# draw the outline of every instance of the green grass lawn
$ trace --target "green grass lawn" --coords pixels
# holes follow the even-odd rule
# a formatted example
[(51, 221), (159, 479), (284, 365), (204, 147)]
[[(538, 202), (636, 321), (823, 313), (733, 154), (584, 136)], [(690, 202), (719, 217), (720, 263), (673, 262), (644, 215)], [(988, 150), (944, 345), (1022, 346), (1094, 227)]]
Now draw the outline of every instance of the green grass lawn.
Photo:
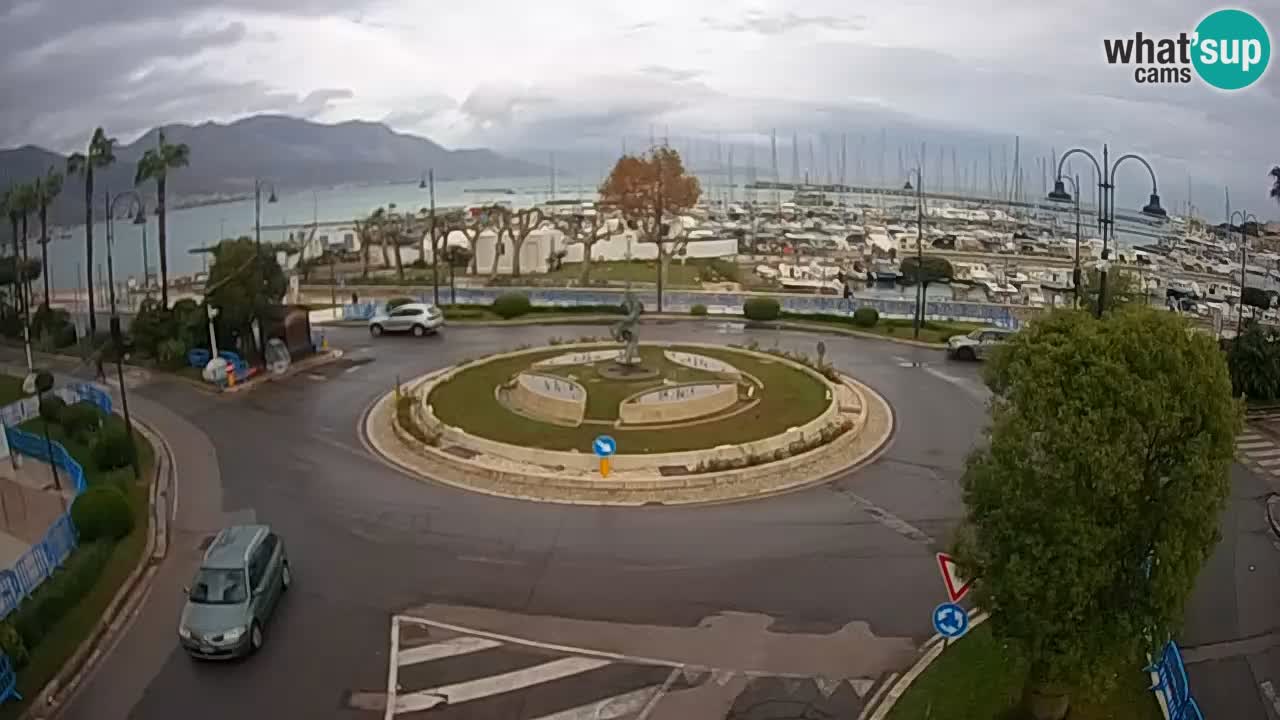
[[(945, 651), (908, 689), (889, 713), (888, 720), (1020, 720), (1021, 716), (1017, 714), (1027, 670), (1025, 663), (1012, 658), (1012, 654), (993, 636), (989, 623), (984, 623)], [(1072, 696), (1070, 720), (1158, 720), (1162, 717), (1153, 694), (1147, 690), (1150, 676), (1136, 666), (1107, 697), (1093, 698), (1077, 695)]]
[(22, 389), (24, 378), (6, 374), (0, 374), (0, 406), (7, 405), (28, 396)]
[[(124, 489), (136, 521), (133, 531), (116, 544), (104, 570), (94, 587), (34, 648), (29, 648), (30, 655), (27, 665), (18, 672), (18, 690), (25, 700), (7, 703), (0, 710), (0, 720), (15, 720), (23, 713), (44, 685), (48, 683), (95, 628), (118, 590), (135, 568), (146, 545), (150, 518), (148, 507), (149, 488), (154, 472), (155, 450), (143, 436), (135, 434), (139, 454), (140, 480), (134, 481), (129, 468), (105, 472), (95, 469), (88, 446), (64, 437), (58, 425), (52, 425), (50, 436), (62, 444), (83, 467), (88, 485), (110, 482), (118, 484)], [(43, 421), (37, 418), (22, 424), (22, 429), (38, 434), (43, 433)]]
[[(726, 349), (686, 348), (690, 351), (724, 360), (761, 381), (765, 388), (760, 401), (750, 409), (722, 420), (673, 429), (629, 430), (608, 427), (608, 432), (618, 440), (621, 453), (671, 452), (747, 442), (777, 434), (789, 427), (801, 425), (818, 416), (828, 405), (826, 385), (805, 373), (778, 362), (760, 360)], [(514, 444), (553, 450), (589, 450), (591, 441), (603, 431), (600, 425), (584, 425), (577, 428), (561, 427), (528, 419), (511, 412), (496, 399), (493, 388), (538, 360), (568, 352), (565, 348), (551, 348), (542, 352), (478, 363), (432, 391), (430, 399), (434, 412), (445, 423), (463, 428), (479, 436)]]
[(544, 369), (543, 371), (566, 377), (571, 377), (586, 388), (588, 393), (585, 419), (612, 421), (617, 420), (619, 405), (625, 398), (647, 389), (661, 387), (665, 378), (678, 383), (719, 380), (714, 374), (684, 367), (667, 361), (663, 354), (663, 347), (642, 347), (639, 352), (646, 367), (660, 369), (662, 377), (630, 382), (611, 381), (600, 377), (595, 366), (576, 366)]

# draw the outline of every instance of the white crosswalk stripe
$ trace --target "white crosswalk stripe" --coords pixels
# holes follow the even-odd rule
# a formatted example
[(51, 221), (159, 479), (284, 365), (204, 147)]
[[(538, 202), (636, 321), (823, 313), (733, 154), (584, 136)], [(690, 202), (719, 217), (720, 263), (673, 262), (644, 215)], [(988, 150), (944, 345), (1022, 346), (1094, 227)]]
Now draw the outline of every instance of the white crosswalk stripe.
[(616, 696), (612, 698), (569, 709), (540, 717), (535, 720), (615, 720), (632, 717), (643, 708), (660, 688), (660, 686), (652, 686)]
[(609, 665), (611, 661), (594, 658), (568, 657), (532, 667), (466, 682), (432, 688), (398, 697), (395, 705), (397, 714), (425, 710), (446, 703), (461, 703), (515, 690), (597, 669)]
[(405, 666), (449, 657), (457, 655), (471, 653), (501, 646), (501, 642), (484, 638), (464, 636), (440, 642), (401, 650), (398, 656), (398, 663), (401, 667)]
[(1251, 458), (1256, 459), (1280, 456), (1280, 448), (1272, 447), (1264, 450), (1252, 450), (1245, 453)]
[(1254, 450), (1264, 449), (1272, 447), (1274, 445), (1270, 441), (1262, 440), (1257, 441), (1245, 442), (1237, 442), (1237, 448), (1243, 451), (1248, 452)]

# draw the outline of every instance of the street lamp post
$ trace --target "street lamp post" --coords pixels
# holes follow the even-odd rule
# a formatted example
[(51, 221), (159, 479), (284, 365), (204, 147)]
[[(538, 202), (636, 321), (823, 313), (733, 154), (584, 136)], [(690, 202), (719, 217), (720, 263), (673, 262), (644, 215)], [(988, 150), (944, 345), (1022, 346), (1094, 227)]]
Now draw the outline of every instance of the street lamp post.
[[(1073, 275), (1073, 293), (1074, 307), (1079, 308), (1081, 276), (1080, 256), (1081, 226), (1080, 191), (1078, 175), (1074, 177), (1066, 176), (1066, 179), (1071, 181), (1074, 193), (1075, 225), (1075, 245)], [(1048, 195), (1050, 200), (1062, 202), (1072, 200), (1071, 196), (1064, 193), (1059, 194), (1056, 190)]]
[(439, 254), (436, 235), (437, 231), (434, 184), (434, 169), (428, 171), (428, 182), (430, 209), (430, 225), (429, 229), (432, 258), (433, 302), (438, 307), (440, 303), (439, 294), (439, 281), (438, 272)]
[(1061, 155), (1056, 169), (1054, 190), (1049, 194), (1049, 199), (1060, 200), (1067, 198), (1062, 170), (1068, 158), (1074, 154), (1081, 154), (1093, 161), (1099, 180), (1099, 197), (1098, 218), (1102, 233), (1103, 247), (1101, 260), (1098, 264), (1099, 274), (1099, 292), (1094, 316), (1101, 318), (1105, 303), (1110, 246), (1110, 242), (1115, 239), (1115, 175), (1120, 163), (1132, 158), (1143, 164), (1149, 172), (1152, 183), (1152, 190), (1148, 204), (1140, 211), (1147, 216), (1164, 219), (1168, 213), (1161, 207), (1155, 174), (1150, 164), (1141, 156), (1131, 153), (1120, 156), (1114, 163), (1110, 162), (1108, 146), (1104, 144), (1101, 164), (1093, 154), (1081, 148), (1074, 148)]
[(255, 265), (257, 269), (256, 293), (259, 297), (254, 297), (254, 306), (253, 319), (256, 324), (256, 330), (253, 334), (254, 345), (258, 355), (259, 366), (265, 368), (266, 363), (264, 344), (261, 339), (264, 332), (262, 320), (259, 311), (261, 303), (261, 296), (264, 291), (265, 279), (265, 270), (262, 264), (261, 231), (261, 199), (263, 185), (269, 185), (270, 191), (267, 202), (271, 204), (276, 203), (277, 199), (274, 183), (255, 177), (254, 186), (255, 212)]
[[(913, 338), (918, 341), (923, 320), (925, 299), (924, 295), (923, 242), (924, 218), (923, 180), (920, 169), (916, 168), (913, 172), (916, 179), (915, 188), (917, 197), (918, 223), (917, 238), (916, 295), (917, 299), (915, 312), (913, 320)], [(903, 188), (906, 190), (912, 190), (912, 184), (909, 179)]]
[(1240, 222), (1241, 244), (1240, 248), (1241, 256), (1241, 276), (1240, 280), (1241, 296), (1238, 305), (1238, 316), (1236, 334), (1237, 338), (1242, 330), (1243, 320), (1244, 292), (1246, 285), (1247, 271), (1246, 267), (1247, 261), (1247, 243), (1246, 224), (1252, 219), (1256, 226), (1257, 222), (1256, 216), (1243, 210), (1237, 210), (1232, 212), (1228, 219), (1228, 236), (1235, 217), (1239, 214)]
[(119, 315), (117, 309), (113, 265), (114, 218), (118, 207), (122, 201), (127, 201), (130, 214), (134, 214), (134, 223), (140, 217), (145, 223), (145, 205), (140, 195), (131, 190), (119, 194), (112, 198), (109, 192), (103, 193), (107, 210), (106, 225), (107, 279), (109, 292), (110, 324), (110, 333), (115, 350), (118, 380), (122, 407), (130, 450), (130, 461), (135, 479), (140, 477), (140, 473), (127, 396), (127, 391), (123, 370), (123, 361), (124, 347)]

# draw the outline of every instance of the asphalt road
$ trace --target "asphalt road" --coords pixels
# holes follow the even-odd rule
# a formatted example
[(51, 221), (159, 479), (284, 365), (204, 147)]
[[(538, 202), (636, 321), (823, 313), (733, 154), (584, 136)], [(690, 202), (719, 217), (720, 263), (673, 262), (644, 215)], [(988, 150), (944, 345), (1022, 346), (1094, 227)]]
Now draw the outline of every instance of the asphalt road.
[[(242, 394), (210, 397), (179, 383), (152, 383), (137, 393), (179, 414), (206, 434), (216, 449), (223, 512), (272, 524), (287, 540), (296, 583), (268, 631), (266, 650), (246, 662), (218, 665), (191, 662), (162, 630), (175, 624), (178, 587), (155, 587), (134, 632), (163, 657), (126, 717), (142, 720), (256, 718), (376, 717), (351, 707), (365, 693), (386, 692), (391, 614), (429, 603), (483, 608), (531, 616), (692, 628), (727, 611), (767, 615), (774, 633), (833, 633), (862, 620), (875, 637), (930, 636), (930, 611), (945, 598), (932, 553), (944, 546), (961, 512), (957, 482), (964, 459), (985, 421), (984, 394), (975, 366), (948, 362), (938, 351), (856, 338), (776, 331), (719, 331), (717, 323), (644, 325), (642, 339), (775, 344), (812, 353), (819, 339), (833, 362), (882, 393), (895, 408), (897, 429), (889, 450), (870, 466), (826, 485), (762, 500), (698, 508), (598, 508), (525, 503), (473, 494), (407, 477), (368, 455), (357, 428), (365, 409), (395, 383), (466, 358), (558, 337), (602, 334), (603, 327), (449, 328), (441, 337), (371, 339), (363, 329), (329, 329), (330, 343), (348, 350), (344, 361)], [(768, 678), (737, 686), (731, 718), (799, 717), (796, 703), (831, 714), (857, 708), (847, 689), (816, 697), (812, 683), (798, 689)], [(99, 718), (117, 678), (142, 673), (118, 653), (110, 657), (65, 714), (69, 718)], [(651, 668), (614, 677), (623, 694), (654, 682)], [(568, 689), (537, 707), (567, 707), (587, 701)], [(516, 679), (529, 660), (517, 652), (506, 656)], [(195, 556), (199, 537), (184, 537), (178, 551)], [(538, 717), (533, 709), (521, 709), (510, 718)], [(434, 717), (435, 709), (401, 717)], [(714, 682), (687, 677), (685, 686)]]

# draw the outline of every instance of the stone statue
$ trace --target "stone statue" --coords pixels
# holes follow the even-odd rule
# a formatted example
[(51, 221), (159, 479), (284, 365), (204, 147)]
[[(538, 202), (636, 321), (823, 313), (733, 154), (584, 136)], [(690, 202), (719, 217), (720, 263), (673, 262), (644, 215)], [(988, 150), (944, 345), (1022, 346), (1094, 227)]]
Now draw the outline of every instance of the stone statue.
[(638, 350), (638, 334), (636, 330), (639, 317), (642, 311), (642, 304), (628, 292), (622, 304), (626, 311), (626, 317), (612, 327), (611, 333), (614, 340), (624, 344), (624, 348), (616, 360), (618, 364), (626, 366), (634, 366), (639, 364), (640, 360)]

